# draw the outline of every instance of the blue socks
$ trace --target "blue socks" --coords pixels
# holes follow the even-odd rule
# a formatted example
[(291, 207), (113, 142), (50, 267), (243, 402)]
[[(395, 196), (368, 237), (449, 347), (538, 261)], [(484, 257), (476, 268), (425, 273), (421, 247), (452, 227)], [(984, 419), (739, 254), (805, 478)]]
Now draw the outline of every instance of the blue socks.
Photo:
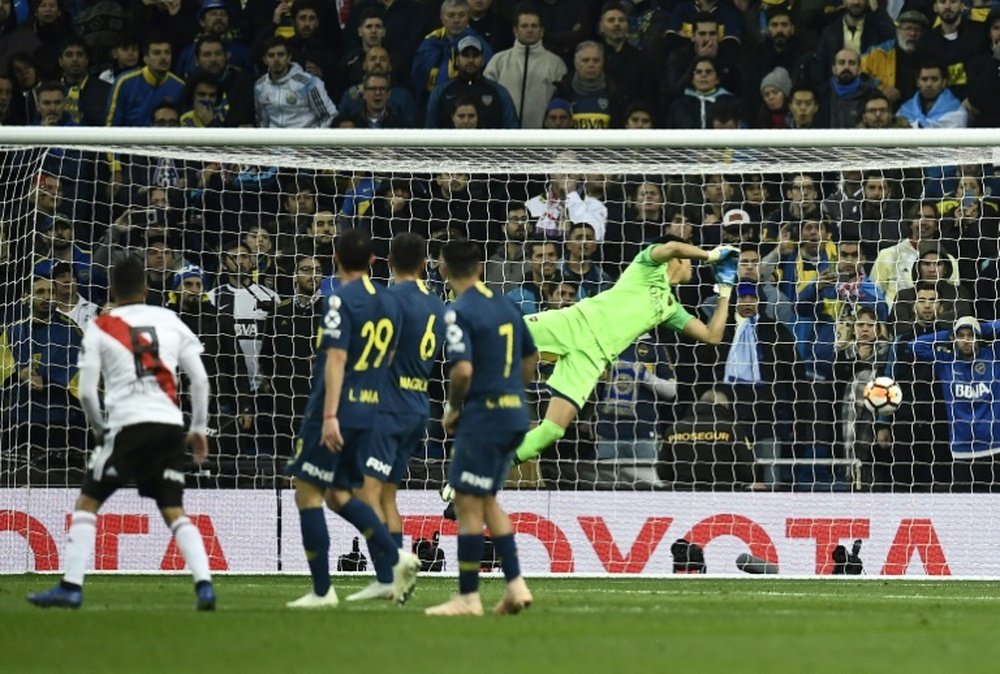
[(394, 532), (390, 531), (390, 535), (395, 544), (397, 549), (402, 548), (403, 542), (403, 532)]
[(380, 521), (374, 510), (367, 504), (357, 498), (351, 498), (338, 513), (342, 517), (356, 528), (366, 540), (376, 573), (377, 580), (382, 583), (392, 583), (392, 568), (399, 560), (398, 552), (399, 546), (395, 543), (384, 523)]
[(484, 544), (484, 534), (459, 534), (458, 539), (457, 550), (459, 565), (459, 594), (468, 594), (478, 592), (479, 582), (479, 574)]
[(495, 551), (500, 560), (506, 581), (510, 581), (521, 575), (515, 542), (513, 533), (507, 535), (494, 538), (493, 541)]
[(330, 541), (323, 508), (311, 508), (299, 511), (300, 523), (303, 544), (313, 583), (313, 591), (318, 596), (325, 596), (330, 590), (329, 553)]

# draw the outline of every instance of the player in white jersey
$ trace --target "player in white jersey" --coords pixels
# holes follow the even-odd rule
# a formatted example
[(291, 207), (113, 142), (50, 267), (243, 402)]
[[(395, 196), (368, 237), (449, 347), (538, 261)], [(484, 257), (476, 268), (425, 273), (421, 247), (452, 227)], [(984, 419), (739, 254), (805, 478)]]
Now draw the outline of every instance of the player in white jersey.
[[(95, 320), (85, 336), (79, 360), (81, 398), (91, 429), (99, 441), (70, 521), (63, 580), (57, 587), (27, 596), (28, 601), (40, 607), (80, 608), (85, 567), (95, 547), (97, 513), (104, 502), (120, 487), (135, 483), (141, 496), (154, 498), (194, 577), (198, 610), (214, 610), (216, 599), (211, 582), (208, 559), (200, 533), (183, 511), (185, 445), (190, 445), (196, 463), (201, 464), (207, 456), (208, 378), (200, 356), (203, 347), (197, 337), (169, 310), (144, 304), (147, 293), (143, 264), (131, 256), (115, 265), (111, 277), (111, 292), (117, 306)], [(190, 427), (185, 435), (182, 414), (177, 401), (178, 365), (183, 369), (190, 383), (192, 414)], [(97, 385), (103, 376), (106, 408), (102, 411)]]

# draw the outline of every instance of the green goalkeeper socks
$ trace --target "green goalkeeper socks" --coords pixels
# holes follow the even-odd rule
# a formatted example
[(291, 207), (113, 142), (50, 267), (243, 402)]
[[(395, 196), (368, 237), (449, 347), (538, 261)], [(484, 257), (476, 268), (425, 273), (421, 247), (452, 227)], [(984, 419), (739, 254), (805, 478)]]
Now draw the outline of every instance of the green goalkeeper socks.
[(555, 423), (546, 419), (542, 421), (540, 425), (528, 432), (521, 444), (516, 451), (515, 463), (519, 463), (536, 458), (549, 446), (564, 436), (565, 430)]

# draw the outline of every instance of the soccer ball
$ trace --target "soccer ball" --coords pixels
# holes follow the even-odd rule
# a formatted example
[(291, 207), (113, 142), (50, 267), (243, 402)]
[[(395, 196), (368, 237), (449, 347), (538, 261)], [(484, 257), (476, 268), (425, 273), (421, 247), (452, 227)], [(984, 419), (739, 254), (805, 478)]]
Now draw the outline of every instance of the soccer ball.
[(895, 412), (902, 402), (902, 391), (898, 384), (890, 377), (881, 376), (868, 383), (864, 388), (863, 401), (866, 408), (875, 415), (889, 415)]

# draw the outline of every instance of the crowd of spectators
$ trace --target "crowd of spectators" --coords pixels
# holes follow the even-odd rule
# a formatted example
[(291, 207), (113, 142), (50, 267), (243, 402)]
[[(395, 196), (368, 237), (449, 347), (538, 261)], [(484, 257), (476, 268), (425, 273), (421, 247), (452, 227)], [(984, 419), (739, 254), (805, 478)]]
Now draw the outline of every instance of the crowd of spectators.
[(815, 2), (770, 0), (442, 0), (246, 0), (0, 0), (0, 124), (152, 126), (158, 105), (172, 105), (184, 127), (249, 126), (280, 128), (356, 127), (363, 128), (848, 128), (996, 126), (1000, 105), (992, 94), (1000, 80), (1000, 10), (985, 1), (935, 0), (819, 0)]
[[(222, 457), (254, 461), (220, 471), (253, 476), (266, 471), (259, 458), (290, 454), (296, 416), (308, 394), (315, 321), (323, 295), (334, 288), (333, 243), (338, 231), (360, 226), (375, 238), (374, 279), (388, 283), (388, 242), (397, 232), (416, 231), (429, 240), (428, 282), (447, 300), (449, 291), (435, 271), (440, 244), (460, 236), (483, 243), (487, 286), (510, 297), (525, 314), (569, 305), (609, 288), (645, 244), (667, 234), (707, 247), (729, 242), (741, 247), (740, 280), (724, 344), (696, 349), (667, 332), (644, 335), (609, 369), (579, 421), (526, 479), (569, 489), (604, 484), (690, 489), (952, 489), (961, 485), (949, 442), (951, 412), (933, 363), (910, 343), (974, 315), (985, 323), (997, 319), (1000, 209), (992, 166), (805, 174), (647, 176), (588, 174), (506, 175), (355, 173), (57, 149), (1, 153), (0, 183), (9, 186), (0, 219), (1, 371), (6, 418), (4, 467), (51, 476), (53, 469), (79, 470), (88, 441), (74, 389), (79, 333), (106, 302), (106, 269), (122, 256), (139, 255), (146, 261), (151, 303), (172, 307), (203, 340), (213, 385), (216, 445)], [(169, 0), (138, 3), (0, 0), (0, 124), (178, 126), (549, 128), (741, 127), (789, 128), (989, 125), (1000, 110), (988, 81), (999, 73), (1000, 11), (943, 0), (932, 3), (865, 3), (629, 2), (444, 0), (281, 1)], [(898, 378), (909, 402), (892, 420), (872, 418), (860, 404), (860, 389), (882, 372)], [(704, 269), (675, 291), (691, 312), (710, 312), (718, 298)], [(422, 461), (447, 455), (441, 428), (432, 421)], [(991, 452), (988, 469), (963, 470), (981, 487), (993, 485)], [(531, 395), (541, 405), (546, 395), (544, 366)]]

